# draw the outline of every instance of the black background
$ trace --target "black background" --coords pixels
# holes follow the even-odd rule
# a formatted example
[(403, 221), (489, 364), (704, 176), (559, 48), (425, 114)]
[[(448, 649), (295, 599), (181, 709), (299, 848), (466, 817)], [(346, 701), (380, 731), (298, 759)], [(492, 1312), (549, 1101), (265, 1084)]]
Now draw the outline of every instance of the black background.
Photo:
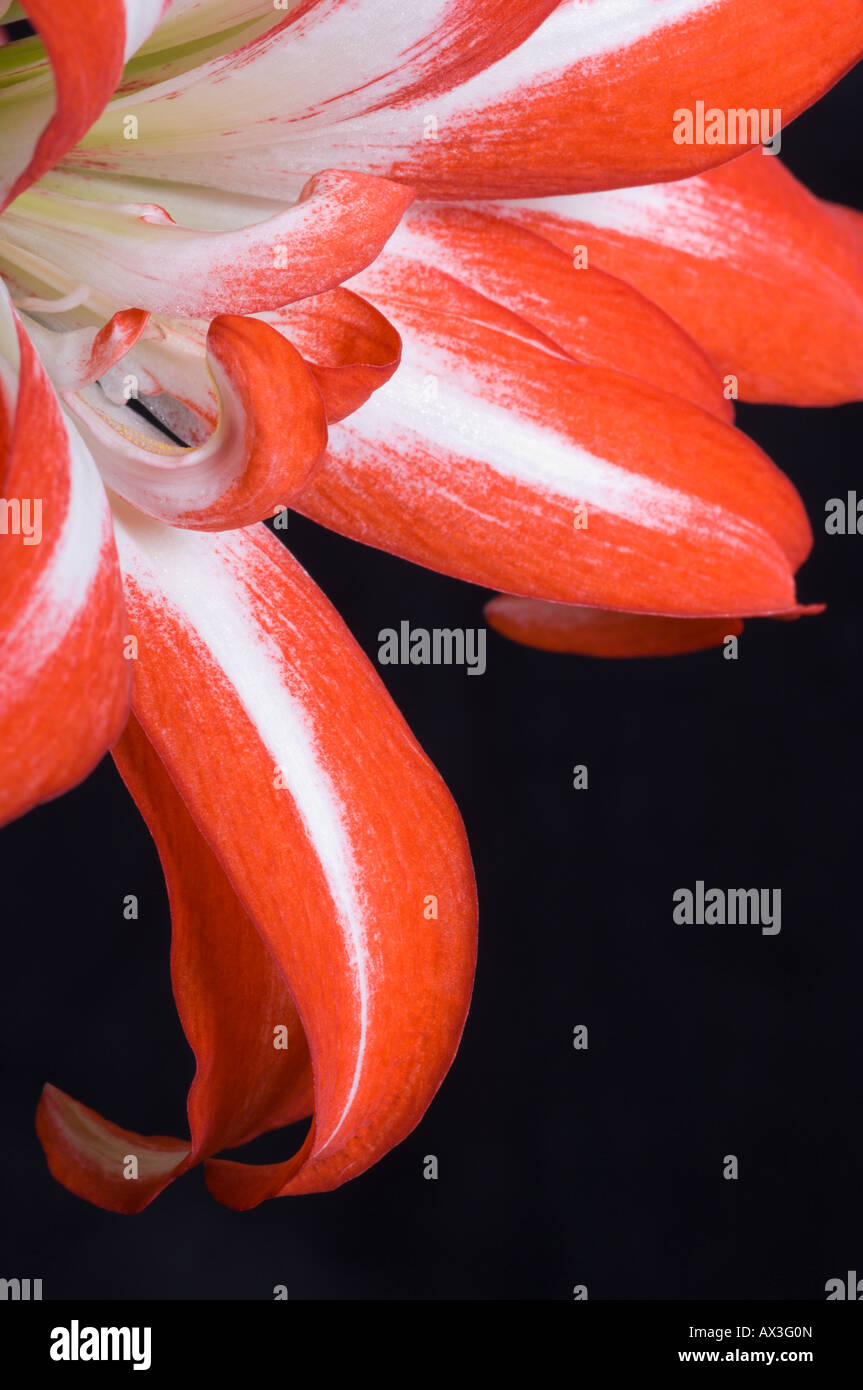
[[(273, 1201), (245, 1215), (224, 1210), (207, 1194), (200, 1170), (184, 1177), (136, 1218), (102, 1213), (52, 1181), (33, 1130), (33, 1111), (48, 1079), (117, 1122), (143, 1133), (186, 1134), (184, 1100), (193, 1065), (173, 1009), (168, 978), (169, 914), (155, 850), (109, 759), (81, 788), (8, 828), (1, 837), (3, 1131), (0, 1275), (43, 1278), (45, 1298), (267, 1299), (283, 1283), (293, 1299), (570, 1299), (574, 1284), (587, 1284), (591, 1299), (823, 1299), (825, 1280), (863, 1267), (861, 1204), (861, 856), (857, 810), (863, 764), (859, 677), (862, 538), (824, 535), (824, 500), (860, 485), (863, 406), (820, 411), (740, 407), (738, 421), (795, 481), (814, 521), (815, 552), (799, 576), (801, 599), (829, 603), (825, 616), (796, 623), (748, 623), (736, 664), (717, 651), (654, 662), (602, 663), (532, 652), (490, 634), (488, 672), (479, 680), (456, 668), (382, 668), (388, 687), (459, 802), (472, 844), (482, 909), (477, 989), (463, 1044), (449, 1077), (417, 1132), (369, 1173), (331, 1195)], [(291, 515), (289, 543), (374, 659), (378, 630), (406, 617), (417, 627), (478, 625), (483, 593), (329, 534)], [(863, 76), (857, 71), (784, 133), (783, 159), (817, 194), (863, 208), (863, 157), (857, 132)], [(771, 939), (752, 927), (674, 927), (670, 894), (700, 877), (709, 884), (782, 887), (783, 930)], [(242, 1156), (259, 1162), (293, 1153), (299, 1135), (282, 1131), (246, 1148)], [(572, 764), (589, 765), (590, 790), (572, 790)], [(123, 921), (124, 894), (140, 897), (140, 921)], [(589, 1051), (573, 1051), (572, 1028), (589, 1025)], [(723, 1155), (739, 1156), (739, 1181), (722, 1179)], [(427, 1153), (439, 1156), (439, 1181), (422, 1179)]]

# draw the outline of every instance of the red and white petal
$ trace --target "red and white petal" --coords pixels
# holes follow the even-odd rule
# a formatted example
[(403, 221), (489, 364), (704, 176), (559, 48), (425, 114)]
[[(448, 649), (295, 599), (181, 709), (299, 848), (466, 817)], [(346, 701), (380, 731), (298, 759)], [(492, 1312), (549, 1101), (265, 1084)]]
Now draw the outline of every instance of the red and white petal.
[(295, 505), (310, 517), (359, 540), (476, 583), (534, 597), (607, 608), (685, 616), (772, 613), (795, 609), (793, 574), (811, 549), (811, 534), (802, 505), (791, 485), (750, 440), (703, 410), (620, 372), (579, 364), (545, 348), (528, 322), (444, 274), (415, 264), (410, 300), (400, 275), (391, 300), (378, 291), (371, 297), (398, 329), (403, 341), (403, 361), (397, 374), (354, 415), (331, 428), (328, 458)]
[(702, 345), (722, 373), (737, 376), (741, 398), (756, 401), (803, 405), (831, 405), (863, 396), (863, 243), (853, 213), (814, 198), (777, 159), (754, 152), (708, 173), (678, 183), (500, 205), (497, 212), (546, 236), (565, 252), (575, 243), (586, 245), (591, 262), (629, 282), (675, 317)]
[(785, 125), (839, 79), (863, 52), (863, 12), (858, 0), (833, 0), (828, 24), (820, 7), (787, 0), (766, 7), (744, 0), (548, 0), (531, 4), (444, 0), (409, 7), (396, 0), (300, 4), (280, 25), (230, 54), (134, 95), (135, 107), (153, 138), (123, 152), (117, 108), (112, 107), (73, 155), (76, 162), (117, 169), (133, 160), (139, 172), (157, 176), (167, 155), (176, 177), (246, 191), (266, 185), (280, 195), (325, 164), (403, 179), (430, 197), (536, 196), (681, 178), (723, 162), (748, 144), (679, 144), (674, 113), (703, 99), (706, 108), (778, 110)]
[(510, 595), (499, 595), (486, 604), (484, 612), (489, 625), (502, 635), (520, 644), (546, 651), (605, 658), (655, 657), (695, 652), (722, 645), (727, 636), (740, 636), (744, 625), (738, 618), (680, 618), (579, 607)]
[(373, 296), (378, 290), (388, 299), (410, 298), (416, 269), (430, 264), (527, 320), (567, 355), (584, 364), (610, 367), (676, 394), (731, 422), (734, 405), (724, 396), (721, 377), (700, 347), (672, 318), (628, 284), (589, 264), (583, 265), (574, 244), (566, 254), (544, 238), (491, 213), (464, 206), (414, 204), (377, 262), (353, 281), (355, 285)]
[(75, 785), (86, 775), (120, 734), (128, 711), (130, 666), (122, 657), (126, 621), (108, 503), (92, 460), (73, 428), (67, 428), (52, 389), (4, 291), (0, 290), (0, 659), (0, 824)]
[[(554, 12), (526, 41), (503, 59), (426, 106), (434, 114), (436, 139), (424, 139), (423, 111), (418, 105), (370, 115), (336, 134), (333, 157), (340, 167), (360, 167), (408, 180), (423, 196), (443, 198), (535, 196), (677, 179), (721, 163), (755, 143), (685, 145), (675, 141), (675, 114), (703, 99), (706, 109), (778, 111), (785, 126), (833, 85), (863, 54), (863, 12), (857, 0), (834, 0), (828, 26), (821, 11), (798, 0), (779, 0), (768, 9), (745, 0), (560, 0)], [(386, 154), (368, 156), (377, 146)]]
[(51, 0), (22, 0), (22, 8), (43, 42), (46, 56), (26, 77), (0, 93), (4, 135), (2, 162), (0, 166), (0, 210), (40, 177), (78, 142), (113, 97), (125, 60), (158, 24), (171, 0), (88, 0), (87, 5), (70, 5)]
[[(272, 1195), (329, 1189), (364, 1171), (416, 1126), (450, 1065), (463, 1027), (474, 967), (476, 902), (469, 853), (460, 819), (442, 782), (415, 742), (371, 667), (321, 593), (263, 526), (218, 537), (164, 528), (129, 512), (116, 521), (132, 625), (140, 641), (133, 704), (141, 728), (258, 931), (297, 1007), (311, 1056), (315, 1114), (311, 1133), (294, 1160), (258, 1167), (217, 1160), (208, 1163), (208, 1184), (225, 1204), (244, 1209)], [(226, 1142), (220, 1130), (238, 1095), (227, 1064), (209, 1079), (202, 1065), (210, 1045), (222, 1049), (216, 987), (208, 1018), (199, 1020), (199, 1101), (213, 1125), (205, 1147)], [(65, 1167), (58, 1175), (69, 1185), (102, 1183), (95, 1199), (114, 1206), (118, 1186), (95, 1175), (102, 1133), (57, 1110), (56, 1127), (78, 1126), (63, 1148)], [(282, 1122), (277, 1095), (269, 1119), (249, 1118), (250, 1132)], [(188, 1027), (190, 1000), (180, 1002)]]
[[(277, 308), (289, 302), (332, 289), (370, 263), (383, 247), (414, 195), (405, 185), (363, 174), (328, 169), (311, 177), (291, 206), (194, 190), (151, 189), (158, 202), (117, 201), (132, 196), (128, 181), (83, 180), (58, 174), (21, 196), (3, 218), (3, 236), (11, 244), (56, 263), (115, 302), (169, 315), (210, 317), (219, 313), (246, 313)], [(191, 219), (183, 225), (174, 220), (174, 213)]]
[[(369, 125), (370, 141), (364, 164), (388, 162), (393, 132), (387, 117), (378, 135), (378, 114), (394, 106), (428, 105), (453, 86), (464, 82), (519, 45), (555, 7), (556, 0), (428, 0), (408, 6), (401, 0), (302, 0), (275, 26), (249, 40), (243, 29), (235, 50), (179, 73), (168, 55), (161, 72), (158, 53), (146, 74), (150, 84), (135, 93), (123, 92), (71, 158), (75, 165), (211, 184), (255, 193), (264, 186), (276, 197), (292, 196), (309, 175), (332, 165), (320, 152), (339, 143), (332, 132), (349, 120), (351, 133)], [(123, 141), (122, 116), (135, 114), (147, 139)], [(422, 137), (423, 117), (411, 114), (409, 128)]]
[(98, 386), (70, 398), (68, 403), (108, 486), (143, 512), (177, 526), (216, 531), (245, 526), (288, 504), (307, 484), (323, 456), (327, 438), (326, 412), (313, 374), (300, 355), (273, 327), (256, 319), (225, 315), (213, 319), (207, 334), (208, 361), (221, 405), (217, 427), (207, 441), (190, 449), (172, 443), (154, 427), (111, 402)]

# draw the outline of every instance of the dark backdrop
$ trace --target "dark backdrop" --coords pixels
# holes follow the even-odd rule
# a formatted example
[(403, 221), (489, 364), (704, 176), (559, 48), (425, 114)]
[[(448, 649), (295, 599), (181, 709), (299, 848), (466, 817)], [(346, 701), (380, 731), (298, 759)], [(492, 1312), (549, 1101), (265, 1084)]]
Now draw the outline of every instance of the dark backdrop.
[[(862, 537), (824, 536), (824, 500), (859, 484), (863, 406), (820, 412), (741, 407), (738, 420), (792, 477), (811, 512), (817, 545), (799, 580), (803, 601), (827, 600), (827, 615), (793, 624), (749, 623), (735, 664), (715, 652), (653, 662), (608, 663), (530, 652), (490, 634), (487, 675), (471, 680), (458, 668), (382, 668), (383, 679), (459, 802), (473, 847), (481, 902), (481, 938), (476, 995), (459, 1058), (419, 1130), (368, 1174), (331, 1195), (275, 1201), (242, 1216), (223, 1209), (206, 1193), (201, 1170), (186, 1176), (136, 1218), (103, 1213), (72, 1196), (50, 1179), (32, 1125), (41, 1084), (48, 1079), (118, 1122), (144, 1133), (185, 1133), (184, 1097), (193, 1066), (170, 1000), (167, 903), (155, 851), (109, 760), (74, 793), (33, 813), (0, 835), (3, 930), (2, 1276), (42, 1277), (45, 1297), (261, 1299), (285, 1283), (292, 1298), (567, 1299), (579, 1283), (598, 1299), (823, 1299), (825, 1280), (863, 1266), (861, 1207), (861, 937), (858, 806), (863, 766), (859, 688)], [(333, 536), (292, 515), (289, 542), (374, 659), (377, 631), (407, 615), (416, 626), (476, 626), (484, 593)], [(783, 158), (820, 195), (863, 207), (863, 157), (857, 131), (863, 80), (855, 73), (785, 133)], [(670, 894), (700, 877), (712, 884), (782, 887), (783, 931), (770, 939), (751, 927), (674, 927)], [(281, 1132), (244, 1151), (261, 1161), (292, 1153), (297, 1135)], [(140, 922), (122, 920), (122, 897), (139, 894)], [(572, 790), (571, 766), (589, 765), (590, 790)], [(589, 1051), (573, 1051), (572, 1028), (589, 1025)], [(426, 1153), (439, 1156), (439, 1181), (422, 1179)], [(738, 1155), (739, 1180), (722, 1179), (723, 1156)]]

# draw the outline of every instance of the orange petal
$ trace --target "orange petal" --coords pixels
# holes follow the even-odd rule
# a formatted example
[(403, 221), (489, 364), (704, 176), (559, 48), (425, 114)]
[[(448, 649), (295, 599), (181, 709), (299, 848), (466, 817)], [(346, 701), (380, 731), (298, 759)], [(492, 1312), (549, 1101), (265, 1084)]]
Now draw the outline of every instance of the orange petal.
[(686, 619), (578, 607), (501, 594), (486, 605), (484, 611), (489, 624), (502, 635), (521, 644), (547, 651), (608, 658), (652, 657), (694, 652), (721, 645), (727, 636), (740, 636), (744, 624), (736, 618)]
[(540, 232), (569, 253), (575, 243), (585, 245), (590, 262), (627, 281), (667, 311), (701, 344), (721, 374), (735, 377), (740, 399), (820, 407), (863, 397), (863, 243), (858, 214), (821, 201), (810, 194), (777, 159), (756, 151), (707, 174), (676, 183), (498, 206), (497, 212)]
[[(134, 706), (142, 730), (225, 875), (297, 1007), (310, 1052), (314, 1085), (314, 1124), (295, 1158), (259, 1168), (222, 1160), (208, 1163), (208, 1184), (222, 1202), (244, 1209), (272, 1195), (329, 1189), (362, 1172), (402, 1139), (419, 1121), (450, 1065), (464, 1022), (474, 970), (476, 900), (468, 850), (459, 817), (441, 781), (412, 738), (376, 675), (320, 592), (263, 526), (217, 536), (166, 528), (128, 513), (117, 524), (131, 620), (139, 639)], [(190, 1109), (195, 1157), (276, 1124), (297, 1113), (295, 1084), (273, 1086), (270, 1054), (261, 1057), (251, 1114), (237, 1115), (245, 1083), (231, 1078), (232, 1005), (223, 1035), (219, 1002), (231, 960), (242, 975), (240, 948), (222, 943), (211, 993), (201, 1004), (194, 956), (219, 927), (225, 885), (204, 889), (213, 910), (200, 915), (196, 878), (183, 898), (173, 967), (178, 1003), (200, 1064)], [(102, 1122), (49, 1093), (40, 1131), (62, 1182), (103, 1205), (128, 1210), (115, 1166), (123, 1140)], [(158, 1141), (149, 1149), (153, 1190), (185, 1164), (184, 1146)], [(146, 790), (150, 817), (179, 814), (177, 803), (154, 781)], [(189, 937), (191, 912), (200, 918), (197, 944)], [(172, 844), (170, 826), (161, 826), (160, 844)], [(193, 952), (190, 968), (177, 969), (184, 952)], [(126, 776), (130, 771), (128, 744), (120, 754)], [(233, 910), (227, 928), (246, 929)]]

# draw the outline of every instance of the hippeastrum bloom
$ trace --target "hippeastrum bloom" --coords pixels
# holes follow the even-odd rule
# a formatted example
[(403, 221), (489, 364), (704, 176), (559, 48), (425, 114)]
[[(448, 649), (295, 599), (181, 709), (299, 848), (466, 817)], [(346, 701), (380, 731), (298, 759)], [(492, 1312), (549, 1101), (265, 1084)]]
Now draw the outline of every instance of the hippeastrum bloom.
[[(738, 121), (739, 144), (678, 142), (675, 116), (691, 107), (779, 111), (785, 125), (832, 84), (863, 52), (860, 0), (833, 0), (829, 24), (804, 0), (498, 0), (96, 0), (3, 6), (0, 112), (3, 128), (0, 234), (0, 741), (4, 822), (77, 783), (109, 748), (153, 835), (164, 866), (173, 918), (172, 977), (179, 1013), (198, 1065), (188, 1099), (189, 1139), (147, 1138), (122, 1129), (53, 1087), (45, 1088), (36, 1123), (53, 1174), (71, 1190), (110, 1210), (137, 1211), (189, 1166), (204, 1161), (211, 1191), (240, 1209), (271, 1196), (332, 1188), (369, 1167), (417, 1124), (452, 1060), (465, 1021), (474, 967), (476, 899), (465, 833), (451, 799), (337, 614), (262, 521), (291, 507), (344, 534), (496, 590), (488, 620), (505, 635), (548, 648), (614, 656), (692, 650), (719, 641), (749, 615), (797, 616), (794, 574), (811, 547), (810, 529), (794, 488), (733, 422), (733, 399), (829, 404), (861, 395), (863, 264), (860, 218), (812, 199)], [(311, 1114), (312, 1127), (295, 1157), (262, 1167), (217, 1158), (219, 1152)]]

